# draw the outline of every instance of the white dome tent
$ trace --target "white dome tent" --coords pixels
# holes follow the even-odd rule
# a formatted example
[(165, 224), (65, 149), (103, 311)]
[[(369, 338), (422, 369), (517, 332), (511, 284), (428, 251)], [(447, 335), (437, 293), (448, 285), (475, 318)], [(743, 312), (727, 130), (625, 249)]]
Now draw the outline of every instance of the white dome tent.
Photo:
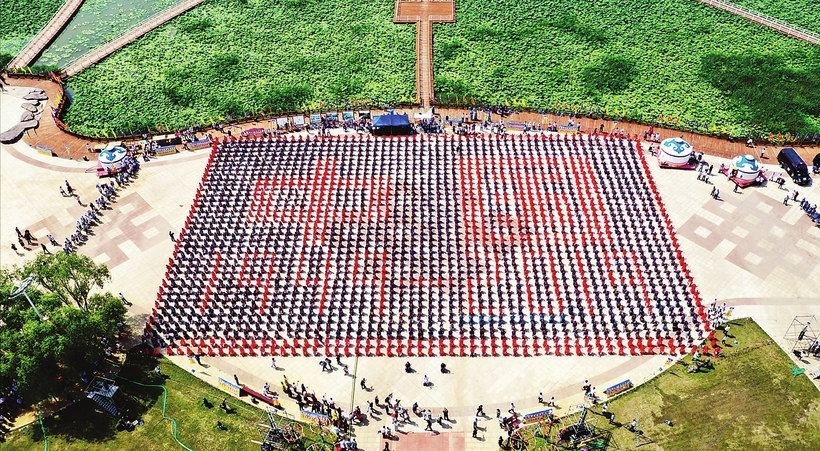
[(731, 168), (734, 174), (734, 177), (740, 180), (749, 180), (754, 181), (759, 175), (761, 167), (757, 159), (751, 155), (738, 155), (732, 159)]
[(677, 137), (666, 139), (662, 141), (659, 147), (657, 155), (660, 167), (667, 167), (693, 169), (697, 165), (693, 157), (694, 149), (690, 144), (681, 138)]
[(99, 161), (103, 169), (115, 171), (121, 169), (124, 164), (124, 159), (127, 154), (126, 150), (122, 147), (114, 146), (115, 147), (107, 148), (99, 154)]
[(726, 168), (721, 171), (732, 181), (740, 187), (745, 188), (756, 183), (761, 183), (768, 179), (758, 160), (753, 155), (738, 155), (732, 159), (730, 167)]

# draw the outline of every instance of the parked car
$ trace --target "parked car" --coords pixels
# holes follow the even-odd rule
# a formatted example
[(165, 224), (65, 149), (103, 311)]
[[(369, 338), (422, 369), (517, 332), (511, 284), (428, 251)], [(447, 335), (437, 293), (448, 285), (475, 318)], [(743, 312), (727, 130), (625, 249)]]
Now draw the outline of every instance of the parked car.
[(803, 186), (810, 184), (811, 180), (806, 163), (802, 159), (793, 148), (784, 148), (778, 154), (777, 159), (780, 165), (792, 178), (796, 184)]

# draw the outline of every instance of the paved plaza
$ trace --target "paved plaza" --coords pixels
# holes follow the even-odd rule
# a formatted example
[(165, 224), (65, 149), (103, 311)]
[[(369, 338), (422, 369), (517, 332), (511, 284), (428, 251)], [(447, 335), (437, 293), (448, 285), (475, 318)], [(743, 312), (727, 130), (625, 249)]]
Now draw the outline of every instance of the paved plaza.
[[(545, 398), (556, 397), (559, 415), (577, 409), (583, 401), (581, 385), (587, 378), (599, 391), (627, 379), (640, 384), (669, 367), (668, 355), (624, 356), (545, 356), (533, 357), (341, 357), (356, 377), (346, 376), (341, 370), (322, 372), (317, 357), (280, 357), (274, 370), (269, 357), (204, 357), (201, 366), (191, 364), (186, 357), (172, 356), (173, 361), (216, 386), (216, 377), (231, 379), (235, 374), (240, 382), (260, 390), (266, 381), (277, 387), (285, 374), (292, 381), (299, 381), (319, 397), (326, 394), (347, 411), (351, 405), (366, 406), (366, 401), (393, 393), (407, 407), (414, 402), (438, 415), (446, 406), (453, 421), (435, 434), (423, 431), (423, 421), (404, 427), (390, 449), (494, 449), (502, 432), (494, 416), (496, 408), (505, 413), (513, 401), (519, 413), (541, 410), (536, 397), (542, 391)], [(733, 308), (732, 317), (752, 316), (781, 347), (790, 352), (792, 343), (783, 338), (796, 315), (820, 315), (820, 232), (795, 205), (783, 206), (785, 191), (772, 184), (733, 193), (731, 184), (721, 175), (712, 179), (721, 192), (722, 202), (709, 197), (713, 186), (697, 180), (694, 171), (661, 170), (647, 152), (647, 164), (678, 239), (684, 260), (705, 303), (715, 299)], [(208, 160), (208, 149), (158, 158), (143, 164), (138, 179), (118, 191), (119, 196), (81, 252), (110, 267), (113, 280), (106, 288), (114, 293), (121, 292), (131, 301), (129, 323), (139, 335), (149, 318), (175, 246), (167, 232), (181, 232)], [(96, 163), (44, 157), (25, 144), (3, 145), (0, 154), (0, 259), (3, 265), (17, 264), (34, 257), (35, 248), (18, 257), (8, 246), (16, 241), (14, 228), (27, 229), (37, 238), (51, 233), (60, 241), (73, 232), (76, 219), (85, 211), (74, 198), (61, 196), (58, 187), (68, 179), (84, 201), (95, 199), (97, 178), (87, 170)], [(383, 413), (355, 431), (360, 448), (367, 450), (383, 449), (377, 430), (390, 419)], [(811, 187), (797, 187), (787, 181), (785, 188), (798, 191), (812, 203), (820, 203), (817, 177)], [(479, 403), (490, 416), (480, 421), (479, 439), (471, 438), (472, 419)], [(296, 404), (284, 398), (285, 412), (299, 416)], [(729, 160), (706, 156), (715, 167)], [(820, 364), (812, 360), (809, 364), (794, 362), (810, 370)], [(363, 391), (358, 384), (363, 377), (372, 391)], [(416, 372), (405, 374), (404, 363), (409, 361)], [(442, 375), (438, 367), (443, 361), (451, 372)], [(779, 173), (771, 158), (763, 166)], [(429, 388), (421, 385), (424, 374), (433, 382)]]

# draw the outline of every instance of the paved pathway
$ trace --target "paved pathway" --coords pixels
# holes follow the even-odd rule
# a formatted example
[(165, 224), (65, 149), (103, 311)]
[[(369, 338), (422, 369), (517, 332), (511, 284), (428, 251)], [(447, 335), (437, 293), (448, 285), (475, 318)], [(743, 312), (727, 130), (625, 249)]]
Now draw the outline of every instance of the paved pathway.
[(55, 39), (82, 4), (84, 0), (66, 0), (64, 4), (46, 25), (20, 52), (7, 66), (13, 68), (29, 67), (51, 42)]
[(820, 35), (791, 25), (777, 19), (762, 14), (744, 7), (729, 2), (718, 0), (698, 0), (705, 4), (727, 11), (731, 13), (745, 18), (751, 21), (771, 28), (777, 31), (793, 37), (802, 40), (815, 44), (820, 44)]
[[(382, 398), (391, 392), (408, 406), (414, 401), (438, 414), (445, 405), (454, 421), (441, 436), (422, 432), (423, 424), (406, 427), (391, 449), (493, 449), (500, 431), (494, 419), (481, 419), (481, 441), (470, 437), (470, 427), (476, 406), (482, 403), (492, 418), (496, 408), (506, 411), (511, 400), (522, 413), (542, 409), (535, 400), (539, 391), (556, 398), (562, 414), (582, 403), (579, 387), (588, 378), (599, 391), (625, 379), (642, 382), (668, 367), (666, 357), (544, 357), (532, 358), (408, 358), (417, 372), (409, 375), (403, 372), (404, 359), (370, 358), (342, 359), (375, 391), (363, 392), (356, 381), (338, 371), (322, 374), (316, 358), (277, 358), (279, 369), (270, 368), (270, 358), (203, 358), (206, 367), (192, 366), (184, 356), (173, 361), (213, 384), (218, 376), (230, 379), (236, 373), (241, 382), (259, 389), (267, 381), (277, 385), (286, 373), (291, 380), (298, 380), (320, 396), (326, 393), (347, 409), (351, 402), (362, 406), (376, 394)], [(735, 308), (734, 317), (752, 315), (784, 349), (791, 350), (792, 343), (783, 338), (795, 315), (820, 315), (817, 287), (820, 283), (820, 229), (812, 226), (796, 207), (782, 206), (783, 192), (775, 186), (752, 188), (735, 195), (727, 179), (713, 179), (723, 193), (724, 202), (713, 201), (708, 194), (712, 187), (696, 180), (694, 172), (659, 169), (650, 159), (650, 167), (695, 280), (705, 299), (717, 298)], [(207, 150), (167, 156), (144, 164), (139, 178), (123, 191), (82, 252), (110, 266), (113, 280), (107, 289), (125, 294), (132, 302), (129, 323), (139, 331), (150, 313), (164, 269), (173, 248), (166, 231), (182, 228), (207, 159)], [(73, 199), (60, 197), (57, 187), (67, 178), (85, 199), (93, 196), (96, 177), (84, 173), (85, 163), (41, 156), (24, 144), (0, 147), (0, 260), (4, 265), (18, 263), (35, 256), (31, 250), (18, 257), (7, 247), (14, 239), (14, 227), (28, 228), (38, 238), (50, 232), (61, 239), (71, 230), (81, 210)], [(356, 431), (357, 439), (365, 451), (383, 449), (375, 431), (386, 422), (384, 414)], [(814, 203), (820, 203), (819, 179), (809, 189), (796, 187)], [(422, 387), (421, 378), (426, 373), (435, 385), (429, 389)], [(817, 360), (796, 363), (811, 370), (820, 364)], [(442, 375), (437, 368), (444, 361), (452, 372)], [(285, 400), (286, 412), (296, 413), (296, 406)], [(726, 160), (711, 158), (716, 165)]]

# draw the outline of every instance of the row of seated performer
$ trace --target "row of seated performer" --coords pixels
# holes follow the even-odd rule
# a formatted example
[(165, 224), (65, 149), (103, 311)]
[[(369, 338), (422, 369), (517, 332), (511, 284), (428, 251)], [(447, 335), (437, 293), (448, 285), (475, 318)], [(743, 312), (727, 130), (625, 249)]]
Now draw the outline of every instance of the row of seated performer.
[(665, 210), (639, 147), (629, 140), (590, 137), (556, 138), (552, 135), (475, 136), (469, 137), (323, 139), (239, 138), (215, 144), (193, 206), (176, 246), (143, 338), (172, 352), (198, 352), (219, 355), (450, 355), (643, 354), (687, 352), (702, 342), (710, 327)]

